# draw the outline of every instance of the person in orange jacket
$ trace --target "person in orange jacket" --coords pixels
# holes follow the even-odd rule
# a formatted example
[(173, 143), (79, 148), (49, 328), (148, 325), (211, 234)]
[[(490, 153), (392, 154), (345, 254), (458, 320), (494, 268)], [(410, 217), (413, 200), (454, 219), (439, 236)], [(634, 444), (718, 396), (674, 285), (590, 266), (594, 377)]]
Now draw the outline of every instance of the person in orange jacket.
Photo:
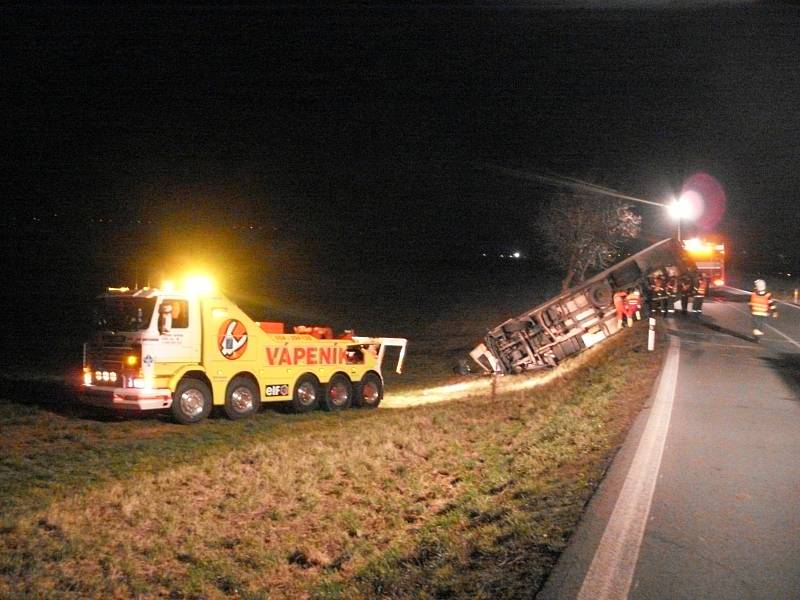
[(627, 292), (623, 290), (617, 290), (613, 295), (613, 302), (615, 307), (618, 327), (621, 327), (623, 323), (623, 318), (625, 315), (625, 299), (627, 295)]
[(624, 300), (625, 306), (624, 310), (628, 327), (633, 326), (633, 317), (635, 316), (637, 321), (641, 319), (641, 295), (638, 289), (634, 288), (629, 288)]
[(749, 303), (752, 317), (753, 329), (753, 333), (757, 340), (760, 336), (764, 335), (765, 320), (769, 317), (777, 318), (777, 309), (775, 301), (770, 293), (767, 289), (764, 279), (759, 279), (754, 282), (755, 289), (751, 294)]

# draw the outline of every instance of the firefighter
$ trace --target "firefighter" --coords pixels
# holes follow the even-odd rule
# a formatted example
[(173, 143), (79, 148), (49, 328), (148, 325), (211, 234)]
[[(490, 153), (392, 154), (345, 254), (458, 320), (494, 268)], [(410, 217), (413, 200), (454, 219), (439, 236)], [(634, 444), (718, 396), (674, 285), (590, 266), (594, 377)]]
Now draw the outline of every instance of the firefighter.
[(643, 288), (643, 316), (646, 318), (653, 314), (654, 314), (654, 290), (653, 277), (651, 276), (646, 279), (646, 283)]
[(620, 290), (615, 292), (613, 296), (613, 302), (615, 307), (618, 327), (621, 327), (623, 322), (623, 317), (625, 313), (624, 305), (627, 292)]
[(706, 276), (702, 273), (698, 273), (696, 283), (694, 287), (694, 291), (692, 307), (692, 312), (697, 315), (702, 315), (704, 299), (707, 294), (708, 288), (708, 282)]
[(664, 277), (659, 273), (653, 277), (653, 289), (654, 311), (663, 315), (667, 314), (667, 308), (665, 292), (665, 284)]
[(641, 294), (637, 288), (629, 288), (625, 297), (625, 314), (628, 327), (633, 326), (633, 317), (635, 316), (636, 320), (641, 320)]
[(669, 275), (666, 279), (664, 287), (664, 294), (665, 298), (664, 305), (664, 313), (668, 315), (674, 314), (675, 310), (674, 306), (677, 299), (677, 277), (673, 275)]
[(678, 293), (680, 297), (681, 305), (681, 315), (688, 315), (689, 296), (693, 296), (693, 284), (691, 276), (687, 273), (685, 273), (678, 279)]
[(754, 281), (755, 288), (751, 295), (749, 303), (752, 317), (753, 329), (753, 333), (757, 341), (760, 336), (764, 335), (763, 331), (766, 318), (770, 316), (776, 319), (778, 315), (776, 304), (771, 294), (767, 289), (764, 279), (758, 279)]

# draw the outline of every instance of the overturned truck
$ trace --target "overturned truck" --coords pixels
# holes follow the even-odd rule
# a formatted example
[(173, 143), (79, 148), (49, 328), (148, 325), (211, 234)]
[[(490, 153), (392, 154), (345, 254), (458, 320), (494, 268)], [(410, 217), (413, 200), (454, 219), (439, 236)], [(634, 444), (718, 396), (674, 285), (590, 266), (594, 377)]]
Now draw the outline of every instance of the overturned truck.
[(658, 274), (678, 277), (687, 272), (691, 263), (685, 256), (682, 246), (675, 239), (667, 239), (657, 243), (625, 259), (613, 266), (517, 317), (509, 319), (489, 331), (483, 342), (470, 352), (472, 359), (486, 372), (514, 373), (555, 366), (562, 360), (596, 344), (620, 330), (612, 297), (615, 291), (633, 288), (645, 293), (648, 277)]

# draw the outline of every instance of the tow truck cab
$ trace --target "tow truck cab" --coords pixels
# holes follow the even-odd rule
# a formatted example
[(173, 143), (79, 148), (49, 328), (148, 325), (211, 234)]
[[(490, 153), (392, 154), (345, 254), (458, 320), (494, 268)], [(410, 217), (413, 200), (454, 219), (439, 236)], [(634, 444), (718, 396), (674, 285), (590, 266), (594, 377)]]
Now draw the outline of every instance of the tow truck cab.
[(387, 346), (400, 347), (397, 372), (401, 371), (407, 340), (400, 338), (381, 338), (345, 336), (335, 340), (329, 327), (294, 328), (304, 333), (284, 333), (283, 323), (253, 321), (233, 302), (219, 292), (209, 291), (202, 293), (148, 289), (109, 288), (108, 292), (98, 298), (95, 310), (95, 332), (85, 345), (81, 400), (90, 404), (137, 411), (169, 409), (180, 423), (193, 423), (204, 419), (215, 405), (222, 406), (230, 418), (239, 419), (255, 413), (263, 401), (289, 401), (296, 411), (308, 411), (320, 405), (330, 411), (350, 406), (377, 407), (383, 396), (382, 363)]

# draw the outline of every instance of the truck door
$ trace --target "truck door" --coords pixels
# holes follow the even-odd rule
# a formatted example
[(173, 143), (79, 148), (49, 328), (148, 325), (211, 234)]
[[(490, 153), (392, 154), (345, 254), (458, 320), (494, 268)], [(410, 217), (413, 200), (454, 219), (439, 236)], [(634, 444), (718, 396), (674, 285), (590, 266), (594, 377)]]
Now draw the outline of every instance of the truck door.
[(199, 304), (195, 298), (163, 297), (158, 308), (159, 350), (158, 361), (165, 362), (199, 363), (201, 352), (201, 329)]

